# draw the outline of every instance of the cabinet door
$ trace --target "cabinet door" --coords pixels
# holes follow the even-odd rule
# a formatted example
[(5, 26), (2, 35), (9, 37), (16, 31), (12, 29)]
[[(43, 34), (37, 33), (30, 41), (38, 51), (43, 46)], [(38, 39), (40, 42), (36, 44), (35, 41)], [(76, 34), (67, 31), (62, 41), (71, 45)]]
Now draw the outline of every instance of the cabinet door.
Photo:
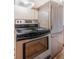
[(24, 56), (24, 59), (31, 59), (38, 55), (42, 53), (48, 49), (48, 38), (46, 37), (39, 39), (26, 43), (24, 43), (23, 48), (24, 46), (23, 50), (24, 54), (23, 52)]
[(20, 42), (16, 42), (16, 59), (23, 59), (23, 44)]
[(46, 5), (41, 6), (39, 10), (39, 15), (38, 13), (39, 17), (40, 27), (44, 27), (49, 29), (49, 4), (44, 4)]

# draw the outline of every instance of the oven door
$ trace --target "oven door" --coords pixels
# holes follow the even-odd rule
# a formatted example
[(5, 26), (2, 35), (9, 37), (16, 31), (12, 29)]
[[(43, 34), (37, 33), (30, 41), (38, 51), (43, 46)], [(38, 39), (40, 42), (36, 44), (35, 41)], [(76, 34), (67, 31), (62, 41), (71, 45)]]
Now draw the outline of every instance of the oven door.
[(48, 50), (48, 45), (49, 47), (48, 42), (48, 37), (42, 37), (44, 38), (40, 38), (27, 43), (24, 43), (23, 46), (23, 59), (32, 59), (45, 51)]

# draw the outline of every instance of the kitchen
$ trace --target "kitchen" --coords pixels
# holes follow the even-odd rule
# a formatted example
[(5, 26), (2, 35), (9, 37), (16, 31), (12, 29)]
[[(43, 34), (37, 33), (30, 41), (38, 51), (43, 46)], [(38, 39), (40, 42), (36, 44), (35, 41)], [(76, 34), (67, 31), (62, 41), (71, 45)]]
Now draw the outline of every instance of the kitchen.
[(63, 30), (64, 32), (63, 17), (63, 1), (57, 0), (15, 0), (14, 9), (14, 17), (15, 25), (14, 23), (15, 27), (15, 35), (14, 33), (15, 37), (15, 59), (54, 59), (55, 56), (62, 50), (63, 50), (64, 44), (64, 39), (63, 34), (64, 36)]

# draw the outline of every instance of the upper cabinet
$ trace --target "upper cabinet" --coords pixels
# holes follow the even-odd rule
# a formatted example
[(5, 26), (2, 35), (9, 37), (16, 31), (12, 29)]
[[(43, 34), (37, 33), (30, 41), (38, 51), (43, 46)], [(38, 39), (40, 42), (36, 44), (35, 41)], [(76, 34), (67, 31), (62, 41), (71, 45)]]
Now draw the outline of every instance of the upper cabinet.
[(49, 3), (44, 4), (43, 6), (39, 7), (39, 15), (38, 13), (39, 17), (38, 20), (39, 20), (41, 28), (42, 27), (49, 28), (49, 15), (50, 17), (49, 12)]

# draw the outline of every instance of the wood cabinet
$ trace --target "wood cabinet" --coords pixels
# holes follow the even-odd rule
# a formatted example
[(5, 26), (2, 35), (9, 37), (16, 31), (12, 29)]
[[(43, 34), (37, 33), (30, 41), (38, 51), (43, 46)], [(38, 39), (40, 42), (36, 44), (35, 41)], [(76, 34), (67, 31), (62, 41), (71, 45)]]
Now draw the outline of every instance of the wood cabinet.
[(39, 38), (35, 40), (29, 41), (25, 40), (21, 41), (18, 41), (16, 44), (16, 59), (32, 59), (45, 51), (48, 50), (48, 35), (47, 37)]

